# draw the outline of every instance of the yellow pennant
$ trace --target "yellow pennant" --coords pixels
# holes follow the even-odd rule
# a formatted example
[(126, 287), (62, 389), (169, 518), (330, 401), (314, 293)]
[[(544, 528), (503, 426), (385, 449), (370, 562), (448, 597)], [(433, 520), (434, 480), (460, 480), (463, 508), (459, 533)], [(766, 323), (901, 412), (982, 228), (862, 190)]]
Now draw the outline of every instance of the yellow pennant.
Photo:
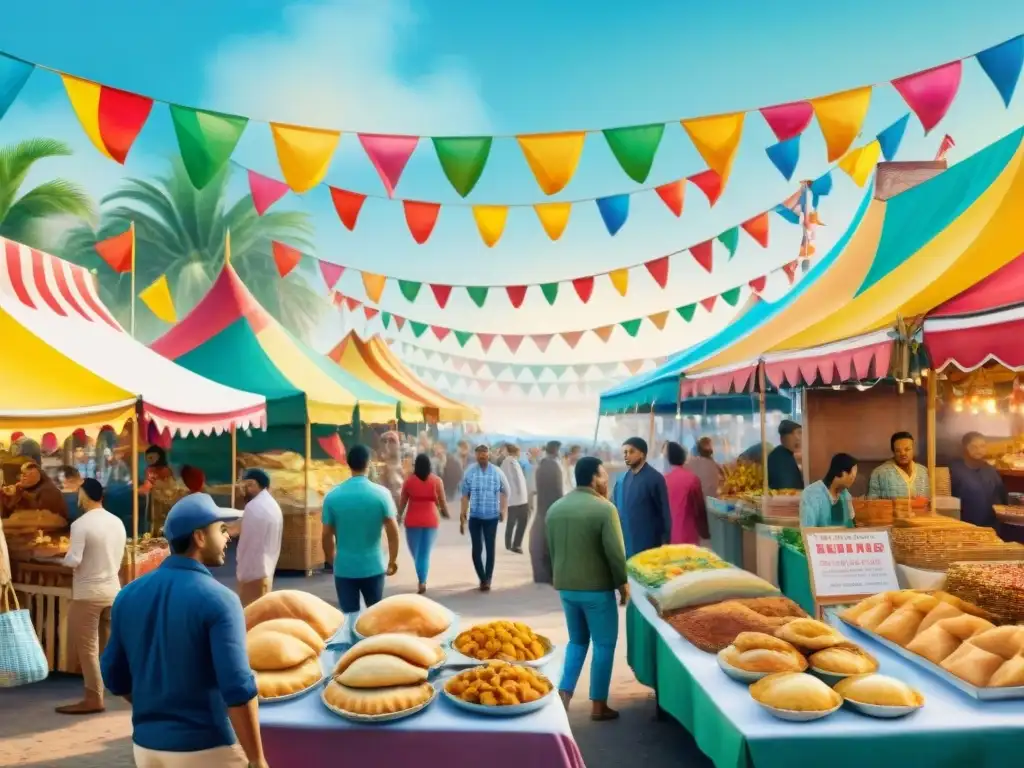
[(696, 148), (709, 167), (718, 173), (724, 181), (728, 178), (742, 135), (745, 113), (740, 112), (730, 114), (709, 116), (680, 122)]
[(298, 193), (306, 192), (321, 182), (325, 176), (340, 138), (341, 132), (275, 123), (270, 124), (280, 167), (285, 180), (291, 189)]
[(864, 186), (878, 162), (881, 155), (881, 145), (876, 139), (869, 143), (846, 154), (838, 163), (838, 167), (848, 174), (853, 181), (860, 187)]
[(543, 192), (549, 195), (559, 192), (568, 184), (577, 169), (586, 136), (585, 132), (566, 132), (562, 133), (532, 134), (517, 136), (517, 140), (528, 164)]
[(533, 207), (545, 231), (551, 240), (556, 241), (562, 236), (567, 225), (572, 208), (571, 203), (549, 203), (535, 204)]
[(361, 272), (363, 285), (369, 300), (375, 304), (379, 303), (387, 280), (386, 276), (367, 272)]
[(665, 311), (650, 315), (647, 318), (655, 325), (658, 330), (664, 330), (669, 313), (668, 311)]
[(177, 316), (166, 275), (161, 275), (159, 278), (139, 293), (139, 298), (150, 310), (156, 317), (168, 324), (173, 324), (177, 322)]
[(61, 78), (72, 107), (82, 126), (85, 133), (97, 149), (106, 157), (113, 159), (108, 150), (103, 140), (99, 124), (99, 104), (102, 85), (61, 73)]
[(619, 294), (624, 297), (627, 293), (629, 278), (629, 269), (618, 269), (608, 273), (611, 283)]
[(493, 247), (501, 237), (505, 226), (508, 214), (508, 206), (500, 205), (473, 205), (472, 212), (482, 239), (488, 247)]
[(837, 93), (811, 100), (812, 106), (827, 146), (829, 162), (833, 162), (844, 155), (856, 139), (860, 131), (870, 105), (872, 90), (869, 86)]

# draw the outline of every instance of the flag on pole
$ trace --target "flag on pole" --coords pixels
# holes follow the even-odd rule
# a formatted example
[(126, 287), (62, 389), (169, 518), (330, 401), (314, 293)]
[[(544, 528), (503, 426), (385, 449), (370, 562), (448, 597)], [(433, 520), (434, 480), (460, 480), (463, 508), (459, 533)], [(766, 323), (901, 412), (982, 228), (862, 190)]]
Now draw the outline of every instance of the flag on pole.
[(159, 319), (169, 324), (177, 323), (177, 316), (166, 275), (161, 275), (159, 278), (139, 293), (139, 298), (150, 310)]
[(131, 272), (134, 259), (134, 227), (130, 226), (125, 232), (96, 242), (95, 249), (100, 256), (114, 272), (121, 274)]
[(952, 137), (948, 134), (945, 134), (942, 140), (935, 158), (936, 161), (943, 161), (949, 149), (955, 147), (955, 143)]

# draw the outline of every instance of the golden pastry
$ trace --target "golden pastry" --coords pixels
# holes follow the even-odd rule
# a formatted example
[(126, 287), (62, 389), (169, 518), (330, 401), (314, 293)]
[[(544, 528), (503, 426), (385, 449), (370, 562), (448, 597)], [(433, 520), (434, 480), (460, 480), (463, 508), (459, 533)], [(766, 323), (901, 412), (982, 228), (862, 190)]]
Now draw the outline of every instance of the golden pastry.
[(322, 678), (322, 672), (318, 659), (311, 659), (294, 668), (277, 671), (255, 671), (255, 675), (259, 696), (266, 699), (289, 695), (303, 690), (313, 685)]
[(807, 662), (803, 655), (788, 642), (763, 633), (753, 632), (743, 632), (738, 635), (734, 643), (721, 651), (721, 657), (728, 665), (744, 671), (758, 673), (799, 672), (807, 669)]
[(538, 700), (553, 690), (553, 685), (546, 677), (535, 670), (524, 666), (499, 662), (492, 662), (487, 665), (464, 671), (448, 681), (445, 688), (450, 695), (469, 703), (485, 706), (512, 706)]
[(306, 622), (325, 640), (331, 638), (341, 626), (344, 620), (342, 612), (325, 601), (307, 592), (296, 590), (278, 590), (270, 593), (256, 600), (245, 608), (246, 628), (250, 630), (259, 624), (276, 618), (295, 618)]
[(342, 673), (337, 676), (338, 683), (350, 688), (379, 688), (393, 686), (406, 686), (427, 681), (428, 673), (426, 669), (412, 664), (396, 656), (381, 654), (371, 654), (354, 659)]
[(996, 672), (992, 676), (987, 683), (987, 687), (1011, 687), (1024, 686), (1024, 657), (1017, 655), (1010, 659), (1006, 660)]
[(299, 619), (287, 618), (273, 619), (261, 623), (252, 628), (246, 635), (249, 639), (265, 632), (278, 633), (289, 635), (303, 642), (318, 654), (322, 652), (327, 642), (310, 625)]
[(947, 630), (942, 626), (942, 622), (938, 622), (922, 632), (906, 645), (906, 649), (936, 664), (940, 663), (957, 649), (963, 641), (958, 637)]
[(964, 643), (939, 664), (942, 668), (965, 681), (979, 687), (986, 687), (989, 681), (1002, 666), (1005, 660), (1000, 656), (981, 649), (969, 642)]
[[(927, 613), (920, 610), (916, 604), (908, 602), (882, 621), (874, 630), (878, 635), (902, 647), (906, 646), (916, 635), (921, 624)], [(937, 605), (937, 601), (932, 606)]]
[(750, 686), (750, 694), (757, 701), (766, 706), (782, 710), (806, 712), (822, 712), (834, 709), (840, 705), (842, 700), (840, 695), (819, 679), (804, 673), (783, 673), (769, 675)]
[(357, 620), (355, 627), (360, 636), (367, 637), (388, 633), (400, 633), (429, 638), (439, 635), (446, 631), (451, 623), (451, 615), (444, 607), (426, 597), (412, 594), (390, 596), (384, 599), (364, 611)]
[(434, 693), (433, 687), (426, 683), (415, 685), (374, 689), (358, 689), (346, 687), (334, 679), (326, 687), (323, 694), (324, 700), (334, 708), (356, 715), (373, 716), (394, 714), (415, 708), (429, 701)]
[(782, 639), (790, 643), (800, 650), (807, 651), (815, 651), (848, 642), (845, 638), (828, 625), (816, 620), (807, 618), (808, 619), (796, 619), (781, 627), (774, 633), (776, 638)]
[(316, 658), (317, 654), (311, 647), (293, 636), (278, 632), (266, 631), (247, 635), (246, 648), (251, 668), (260, 671), (275, 671), (293, 668), (312, 658)]
[(971, 644), (983, 650), (1000, 656), (1005, 659), (1010, 659), (1024, 650), (1024, 627), (1012, 625), (1007, 625), (990, 629), (974, 635), (970, 639)]
[(857, 646), (850, 644), (835, 646), (815, 652), (808, 659), (810, 666), (816, 670), (835, 675), (861, 675), (876, 672), (880, 665), (875, 658)]
[(335, 666), (333, 674), (337, 676), (344, 672), (357, 659), (374, 654), (384, 654), (397, 657), (413, 665), (424, 668), (428, 668), (439, 662), (444, 654), (438, 646), (433, 646), (422, 639), (409, 635), (391, 633), (369, 637), (360, 641), (342, 655)]
[(921, 707), (924, 703), (923, 696), (903, 682), (889, 676), (874, 674), (868, 674), (844, 679), (835, 685), (835, 691), (845, 699), (859, 703), (878, 706)]

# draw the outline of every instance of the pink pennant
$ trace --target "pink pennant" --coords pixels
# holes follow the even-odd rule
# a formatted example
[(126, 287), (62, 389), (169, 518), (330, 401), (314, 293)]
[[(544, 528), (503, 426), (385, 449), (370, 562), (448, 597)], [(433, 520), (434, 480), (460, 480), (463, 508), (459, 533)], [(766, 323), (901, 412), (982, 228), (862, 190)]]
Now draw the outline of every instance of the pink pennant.
[(940, 66), (893, 80), (892, 84), (919, 118), (926, 134), (940, 122), (947, 112), (956, 96), (960, 85), (962, 73), (962, 62), (957, 60)]
[(264, 176), (249, 169), (248, 178), (252, 200), (258, 215), (262, 216), (272, 205), (283, 197), (289, 190), (288, 184), (278, 180)]
[(363, 307), (364, 315), (367, 321), (371, 320), (379, 314), (379, 309), (364, 305)]
[(476, 334), (478, 341), (479, 341), (484, 352), (488, 352), (495, 338), (495, 334), (490, 334), (478, 333)]
[(762, 115), (779, 142), (784, 142), (802, 133), (808, 126), (813, 115), (813, 107), (808, 101), (801, 101), (767, 107), (760, 109)]
[(541, 352), (545, 352), (549, 344), (553, 337), (553, 334), (547, 334), (537, 335), (535, 334), (530, 337)]
[(523, 340), (524, 336), (522, 335), (515, 335), (501, 334), (502, 338), (509, 350), (514, 354), (517, 352)]
[(392, 197), (407, 163), (418, 143), (419, 137), (413, 136), (368, 134), (359, 134), (359, 139), (367, 155), (380, 177), (389, 197)]
[(340, 279), (344, 272), (345, 266), (336, 264), (322, 260), (319, 260), (320, 269), (328, 291), (332, 290)]
[(709, 312), (713, 310), (717, 300), (717, 295), (713, 295), (703, 299), (699, 302), (704, 309)]
[(798, 261), (795, 260), (784, 265), (782, 268), (786, 275), (791, 286), (795, 280), (796, 271), (798, 267)]

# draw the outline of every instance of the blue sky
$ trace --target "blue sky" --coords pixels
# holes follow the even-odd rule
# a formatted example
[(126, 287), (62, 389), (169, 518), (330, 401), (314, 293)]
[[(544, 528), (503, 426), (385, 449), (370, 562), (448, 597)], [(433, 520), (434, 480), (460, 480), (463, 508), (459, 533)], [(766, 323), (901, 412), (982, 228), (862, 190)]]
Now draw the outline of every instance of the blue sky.
[[(5, 8), (0, 50), (117, 87), (164, 99), (262, 118), (345, 129), (414, 134), (514, 133), (627, 125), (769, 105), (879, 82), (975, 52), (1024, 31), (1024, 3), (1007, 0), (818, 3), (811, 6), (757, 2), (540, 2), (536, 0), (485, 3), (450, 0), (355, 0), (285, 3), (277, 1), (140, 3), (127, 0), (37, 0)], [(316, 218), (319, 257), (371, 271), (442, 283), (512, 284), (569, 278), (646, 260), (691, 245), (775, 204), (795, 188), (773, 169), (762, 149), (775, 140), (759, 116), (750, 115), (729, 189), (713, 210), (691, 186), (682, 219), (674, 219), (652, 193), (633, 198), (630, 220), (615, 238), (608, 236), (593, 205), (575, 209), (565, 236), (552, 244), (530, 210), (512, 211), (502, 241), (492, 250), (482, 245), (468, 210), (445, 210), (427, 246), (412, 243), (398, 203), (369, 200), (353, 234), (339, 224), (323, 188), (278, 204), (308, 209)], [(604, 280), (586, 307), (567, 289), (552, 308), (532, 291), (523, 309), (516, 310), (496, 291), (482, 310), (457, 291), (446, 310), (438, 310), (426, 290), (413, 306), (389, 286), (381, 306), (414, 319), (481, 332), (540, 333), (594, 327), (672, 308), (745, 282), (794, 258), (800, 232), (773, 218), (772, 245), (766, 251), (744, 238), (734, 259), (707, 276), (687, 257), (677, 257), (665, 291), (635, 272), (627, 298), (619, 297)], [(38, 71), (0, 126), (0, 142), (46, 134), (72, 142), (77, 156), (39, 168), (40, 177), (59, 174), (82, 182), (99, 196), (116, 186), (122, 173), (144, 175), (160, 170), (175, 149), (166, 108), (156, 107), (124, 170), (98, 154), (83, 136), (56, 76)], [(955, 161), (1024, 123), (1022, 92), (1007, 110), (975, 62), (969, 61), (958, 98), (946, 120), (927, 138), (912, 119), (900, 157), (931, 159), (944, 132), (954, 135)], [(687, 326), (676, 316), (662, 333), (647, 324), (635, 340), (617, 332), (608, 345), (591, 336), (572, 351), (556, 339), (545, 354), (524, 342), (516, 363), (599, 361), (670, 354), (728, 322), (731, 312), (725, 306)], [(513, 141), (498, 141), (471, 202), (533, 203), (544, 199)], [(629, 192), (637, 186), (620, 170), (600, 136), (591, 136), (575, 179), (555, 200)], [(457, 203), (429, 145), (420, 144), (397, 190), (400, 196)], [(669, 126), (648, 182), (662, 183), (700, 171), (705, 167), (676, 122)], [(327, 180), (339, 187), (380, 194), (383, 188), (353, 135), (345, 135)], [(823, 204), (819, 248), (826, 248), (841, 232), (863, 192), (840, 174), (833, 195)], [(266, 125), (253, 124), (236, 153), (237, 161), (271, 175), (279, 175)], [(869, 138), (908, 110), (888, 86), (877, 89), (863, 135)], [(816, 176), (828, 168), (818, 128), (812, 124), (805, 135), (797, 178)], [(339, 289), (363, 297), (357, 275), (347, 273)], [(439, 345), (427, 334), (420, 343), (458, 354), (453, 337)], [(513, 361), (498, 342), (487, 358)], [(324, 328), (323, 344), (332, 343), (342, 328)], [(474, 341), (462, 354), (483, 356)]]

